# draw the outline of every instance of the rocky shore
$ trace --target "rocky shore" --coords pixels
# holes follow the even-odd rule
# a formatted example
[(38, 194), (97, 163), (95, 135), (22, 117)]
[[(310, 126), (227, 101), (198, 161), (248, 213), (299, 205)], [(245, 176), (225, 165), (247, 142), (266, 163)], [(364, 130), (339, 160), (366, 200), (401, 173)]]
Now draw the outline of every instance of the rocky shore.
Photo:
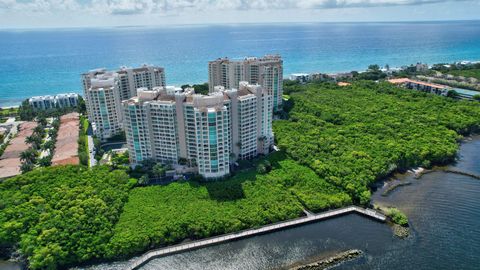
[(413, 183), (411, 182), (400, 182), (396, 181), (396, 182), (392, 184), (388, 184), (388, 187), (382, 192), (381, 196), (388, 196), (388, 194), (389, 194), (397, 188), (403, 186), (410, 185)]
[(392, 226), (392, 230), (395, 236), (396, 236), (403, 239), (403, 238), (407, 238), (410, 234), (410, 230), (409, 227), (407, 227), (401, 226), (397, 224), (393, 224)]
[(338, 254), (329, 258), (318, 261), (310, 264), (299, 266), (294, 267), (289, 269), (290, 270), (320, 270), (328, 268), (339, 264), (348, 261), (352, 260), (358, 257), (364, 253), (360, 250), (354, 249), (353, 250), (349, 250)]
[(434, 172), (440, 172), (457, 174), (471, 177), (475, 179), (480, 180), (480, 175), (478, 175), (471, 173), (457, 170), (445, 168), (433, 168), (435, 169), (428, 170), (424, 170), (417, 174), (416, 172), (415, 177), (416, 179), (420, 179), (423, 175)]

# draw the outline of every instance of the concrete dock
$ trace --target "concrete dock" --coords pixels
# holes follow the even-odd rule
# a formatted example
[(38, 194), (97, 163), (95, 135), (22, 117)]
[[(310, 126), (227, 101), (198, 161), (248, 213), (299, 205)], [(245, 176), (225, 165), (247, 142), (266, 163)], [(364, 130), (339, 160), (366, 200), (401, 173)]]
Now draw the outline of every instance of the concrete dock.
[(175, 245), (150, 251), (141, 256), (125, 269), (130, 270), (134, 270), (139, 268), (151, 260), (160, 257), (213, 245), (248, 237), (262, 234), (300, 225), (348, 214), (355, 213), (363, 215), (381, 222), (385, 222), (386, 218), (383, 214), (371, 209), (367, 209), (356, 206), (350, 206), (343, 208), (337, 209), (317, 214), (309, 215), (299, 218), (268, 225), (255, 229), (251, 229), (209, 238), (188, 243)]

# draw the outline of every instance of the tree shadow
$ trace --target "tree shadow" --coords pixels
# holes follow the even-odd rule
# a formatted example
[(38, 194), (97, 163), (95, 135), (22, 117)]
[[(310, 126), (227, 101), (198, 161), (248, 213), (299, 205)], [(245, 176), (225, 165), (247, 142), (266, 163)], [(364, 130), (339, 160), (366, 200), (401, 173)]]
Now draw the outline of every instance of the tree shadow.
[(235, 179), (230, 180), (222, 180), (215, 182), (206, 183), (204, 184), (208, 192), (210, 198), (219, 202), (236, 201), (236, 200), (245, 199), (242, 183), (248, 180), (246, 179), (239, 180)]

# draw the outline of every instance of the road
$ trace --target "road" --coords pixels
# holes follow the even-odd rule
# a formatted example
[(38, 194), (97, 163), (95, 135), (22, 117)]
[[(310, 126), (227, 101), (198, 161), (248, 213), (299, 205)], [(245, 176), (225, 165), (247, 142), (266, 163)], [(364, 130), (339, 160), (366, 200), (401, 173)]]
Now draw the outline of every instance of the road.
[[(5, 142), (9, 139), (13, 138), (16, 134), (18, 131), (18, 126), (24, 122), (25, 121), (9, 121), (11, 118), (8, 119), (7, 122), (0, 124), (0, 127), (12, 126), (7, 134), (5, 134), (5, 138), (4, 140)], [(4, 142), (0, 142), (0, 146), (2, 143)], [(14, 117), (13, 120), (15, 120)]]
[(90, 167), (95, 166), (97, 165), (97, 161), (95, 158), (95, 152), (94, 145), (93, 134), (91, 130), (91, 128), (89, 128), (87, 132), (88, 140), (89, 159), (89, 165)]

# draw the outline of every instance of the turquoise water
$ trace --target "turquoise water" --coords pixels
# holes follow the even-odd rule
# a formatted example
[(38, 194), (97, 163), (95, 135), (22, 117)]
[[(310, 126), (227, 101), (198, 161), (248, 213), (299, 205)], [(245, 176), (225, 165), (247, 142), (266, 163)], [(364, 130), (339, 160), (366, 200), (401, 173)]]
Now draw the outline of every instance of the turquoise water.
[(16, 105), (22, 100), (30, 96), (68, 92), (81, 92), (80, 73), (97, 67), (116, 68), (122, 65), (135, 66), (145, 63), (166, 67), (167, 83), (175, 85), (204, 82), (208, 80), (207, 61), (226, 55), (233, 58), (271, 53), (280, 53), (285, 61), (285, 74), (297, 72), (329, 72), (365, 69), (369, 64), (376, 63), (381, 65), (400, 66), (420, 61), (429, 63), (448, 62), (462, 60), (480, 60), (480, 21), (466, 22), (397, 23), (335, 23), (214, 26), (154, 28), (130, 28), (51, 30), (38, 31), (16, 30), (0, 31), (0, 106)]

